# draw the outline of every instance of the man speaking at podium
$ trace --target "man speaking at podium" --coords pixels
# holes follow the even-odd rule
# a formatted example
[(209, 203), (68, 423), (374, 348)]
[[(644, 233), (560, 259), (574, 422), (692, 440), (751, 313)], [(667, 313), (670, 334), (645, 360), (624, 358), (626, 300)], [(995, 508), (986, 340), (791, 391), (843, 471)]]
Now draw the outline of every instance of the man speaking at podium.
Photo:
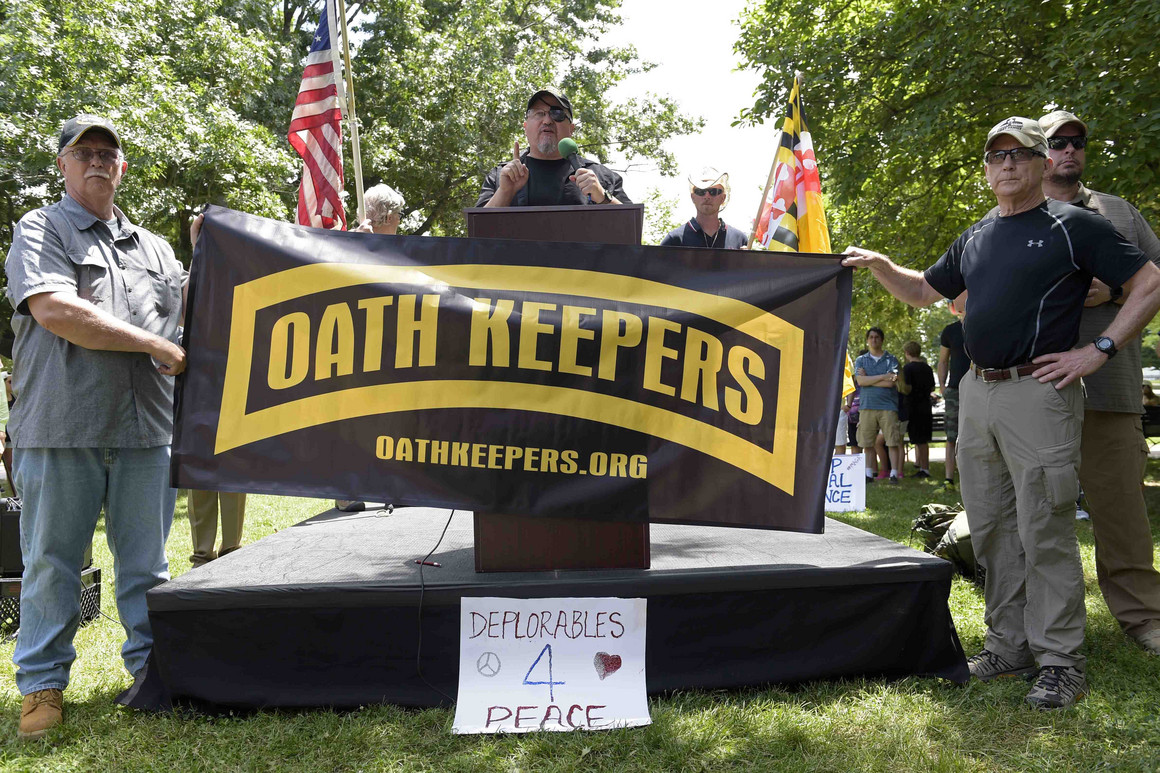
[[(529, 147), (521, 153), (519, 143), (515, 143), (512, 160), (491, 170), (485, 178), (476, 207), (539, 206), (600, 204), (627, 204), (631, 202), (624, 192), (620, 175), (597, 162), (580, 156), (571, 137), (575, 128), (571, 103), (567, 97), (552, 90), (540, 89), (529, 98), (523, 126)], [(566, 140), (564, 149), (560, 147), (561, 140)]]

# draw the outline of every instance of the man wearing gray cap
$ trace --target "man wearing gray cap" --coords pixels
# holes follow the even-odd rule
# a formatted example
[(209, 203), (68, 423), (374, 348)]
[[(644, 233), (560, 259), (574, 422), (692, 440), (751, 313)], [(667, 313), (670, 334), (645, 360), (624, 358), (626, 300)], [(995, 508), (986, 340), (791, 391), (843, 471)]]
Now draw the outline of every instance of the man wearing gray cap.
[(168, 486), (174, 377), (185, 369), (187, 355), (177, 342), (183, 309), (184, 270), (165, 241), (134, 224), (114, 205), (114, 196), (127, 167), (118, 133), (111, 122), (98, 116), (80, 115), (63, 124), (56, 163), (65, 181), (62, 201), (27, 213), (17, 224), (6, 263), (14, 330), (15, 398), (9, 428), (14, 448), (13, 478), (23, 497), (21, 544), (24, 563), (19, 637), (15, 648), (16, 684), (24, 697), (18, 736), (23, 739), (39, 739), (62, 720), (63, 695), (76, 654), (72, 642), (80, 620), (81, 565), (103, 507), (107, 538), (114, 561), (117, 609), (127, 637), (121, 652), (126, 669), (136, 677), (144, 667), (153, 641), (144, 594), (169, 577), (164, 547), (172, 520), (176, 492)]
[[(1038, 674), (1026, 701), (1043, 710), (1070, 706), (1087, 693), (1082, 647), (1085, 621), (1083, 574), (1073, 525), (1084, 401), (1079, 378), (1097, 370), (1160, 309), (1160, 272), (1139, 249), (1125, 241), (1105, 219), (1085, 209), (1045, 199), (1042, 189), (1043, 172), (1052, 168), (1046, 138), (1036, 120), (1013, 116), (992, 127), (984, 146), (984, 174), (999, 204), (999, 216), (986, 217), (966, 230), (933, 266), (922, 273), (898, 267), (884, 255), (850, 246), (844, 265), (866, 267), (893, 296), (918, 307), (970, 292), (964, 320), (965, 348), (973, 363), (959, 385), (960, 421), (957, 452), (962, 488), (975, 554), (986, 571), (985, 600), (987, 632), (984, 649), (967, 661), (972, 675), (980, 679)], [(1093, 276), (1113, 287), (1123, 287), (1128, 300), (1095, 341), (1078, 341), (1081, 309)]]
[(528, 99), (523, 127), (529, 147), (521, 153), (519, 142), (515, 142), (512, 160), (491, 170), (486, 176), (476, 206), (483, 207), (578, 205), (589, 204), (631, 204), (623, 189), (623, 182), (620, 175), (597, 162), (574, 153), (566, 158), (559, 150), (560, 141), (572, 137), (575, 127), (572, 105), (567, 97), (553, 89), (540, 89)]
[(697, 214), (683, 226), (673, 230), (662, 241), (660, 246), (682, 246), (727, 249), (746, 249), (747, 236), (744, 232), (729, 227), (719, 216), (720, 211), (725, 208), (730, 196), (729, 175), (712, 167), (706, 167), (698, 173), (689, 175), (690, 195)]
[[(1160, 655), (1160, 575), (1154, 567), (1150, 525), (1141, 486), (1148, 454), (1141, 423), (1141, 338), (1135, 337), (1119, 346), (1119, 354), (1104, 367), (1085, 378), (1085, 408), (1080, 473), (1080, 479), (1091, 513), (1098, 583), (1110, 610), (1126, 633), (1153, 654)], [(1050, 198), (1093, 210), (1106, 217), (1124, 238), (1141, 249), (1155, 263), (1160, 264), (1160, 241), (1135, 207), (1119, 197), (1088, 189), (1081, 181), (1086, 161), (1087, 125), (1071, 112), (1057, 110), (1040, 119), (1054, 164), (1043, 180), (1043, 193)], [(1094, 278), (1080, 322), (1080, 340), (1090, 340), (1111, 323), (1124, 300), (1122, 287), (1111, 288)]]

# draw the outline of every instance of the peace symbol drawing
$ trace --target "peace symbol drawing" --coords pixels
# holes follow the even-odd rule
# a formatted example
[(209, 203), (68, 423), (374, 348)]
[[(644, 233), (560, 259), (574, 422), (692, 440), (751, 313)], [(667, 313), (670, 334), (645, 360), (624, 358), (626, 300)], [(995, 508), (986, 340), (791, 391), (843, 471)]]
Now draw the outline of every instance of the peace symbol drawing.
[(477, 658), (476, 665), (478, 673), (485, 677), (493, 677), (497, 675), (501, 669), (501, 660), (495, 652), (488, 651), (483, 653)]

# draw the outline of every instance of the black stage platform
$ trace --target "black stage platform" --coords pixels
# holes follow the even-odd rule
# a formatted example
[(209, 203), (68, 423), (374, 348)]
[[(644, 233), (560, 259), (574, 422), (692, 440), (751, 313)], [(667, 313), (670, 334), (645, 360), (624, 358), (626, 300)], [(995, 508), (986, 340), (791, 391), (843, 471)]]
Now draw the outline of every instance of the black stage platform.
[(719, 688), (855, 676), (887, 677), (933, 675), (961, 682), (969, 676), (947, 604), (953, 570), (949, 563), (830, 519), (824, 535), (712, 527), (653, 525), (651, 570), (476, 574), (473, 566), (471, 513), (456, 512), (441, 546), (431, 557), (441, 568), (424, 567), (425, 590), (421, 592), (419, 567), (413, 562), (434, 547), (450, 513), (445, 510), (406, 507), (391, 514), (327, 512), (246, 547), (148, 592), (155, 643), (152, 666), (174, 700), (233, 707), (354, 706), (383, 702), (414, 706), (446, 705), (450, 701), (416, 675), (421, 618), (422, 676), (449, 697), (455, 695), (458, 682), (459, 601), (463, 596), (536, 597), (647, 597), (647, 686), (650, 693), (689, 688)]

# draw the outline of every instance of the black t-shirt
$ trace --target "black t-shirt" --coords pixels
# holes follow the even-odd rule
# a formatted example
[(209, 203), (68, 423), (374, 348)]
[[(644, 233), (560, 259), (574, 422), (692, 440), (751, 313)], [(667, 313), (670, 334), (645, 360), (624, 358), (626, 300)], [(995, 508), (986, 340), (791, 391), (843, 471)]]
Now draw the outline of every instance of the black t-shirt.
[(527, 184), (529, 206), (569, 205), (586, 203), (586, 199), (575, 184), (568, 179), (574, 172), (568, 159), (544, 160), (528, 156), (523, 160), (529, 171), (529, 178)]
[(965, 351), (964, 344), (963, 326), (961, 321), (957, 320), (944, 328), (940, 337), (940, 344), (949, 350), (948, 376), (947, 387), (957, 389), (962, 378), (969, 368), (970, 360)]
[(1123, 286), (1148, 260), (1137, 247), (1124, 240), (1106, 219), (1091, 211), (1049, 199), (1031, 210), (1010, 216), (985, 219), (970, 227), (925, 274), (926, 281), (945, 298), (956, 298), (964, 291), (970, 291), (964, 323), (965, 350), (975, 364), (984, 368), (1004, 368), (1023, 364), (1040, 355), (1068, 350), (1077, 342), (1082, 305), (1093, 275), (1112, 287)]
[(905, 397), (908, 404), (908, 412), (911, 414), (930, 413), (931, 409), (930, 396), (934, 389), (935, 383), (933, 372), (928, 363), (921, 361), (907, 362), (903, 367), (904, 379), (910, 387), (910, 391)]

